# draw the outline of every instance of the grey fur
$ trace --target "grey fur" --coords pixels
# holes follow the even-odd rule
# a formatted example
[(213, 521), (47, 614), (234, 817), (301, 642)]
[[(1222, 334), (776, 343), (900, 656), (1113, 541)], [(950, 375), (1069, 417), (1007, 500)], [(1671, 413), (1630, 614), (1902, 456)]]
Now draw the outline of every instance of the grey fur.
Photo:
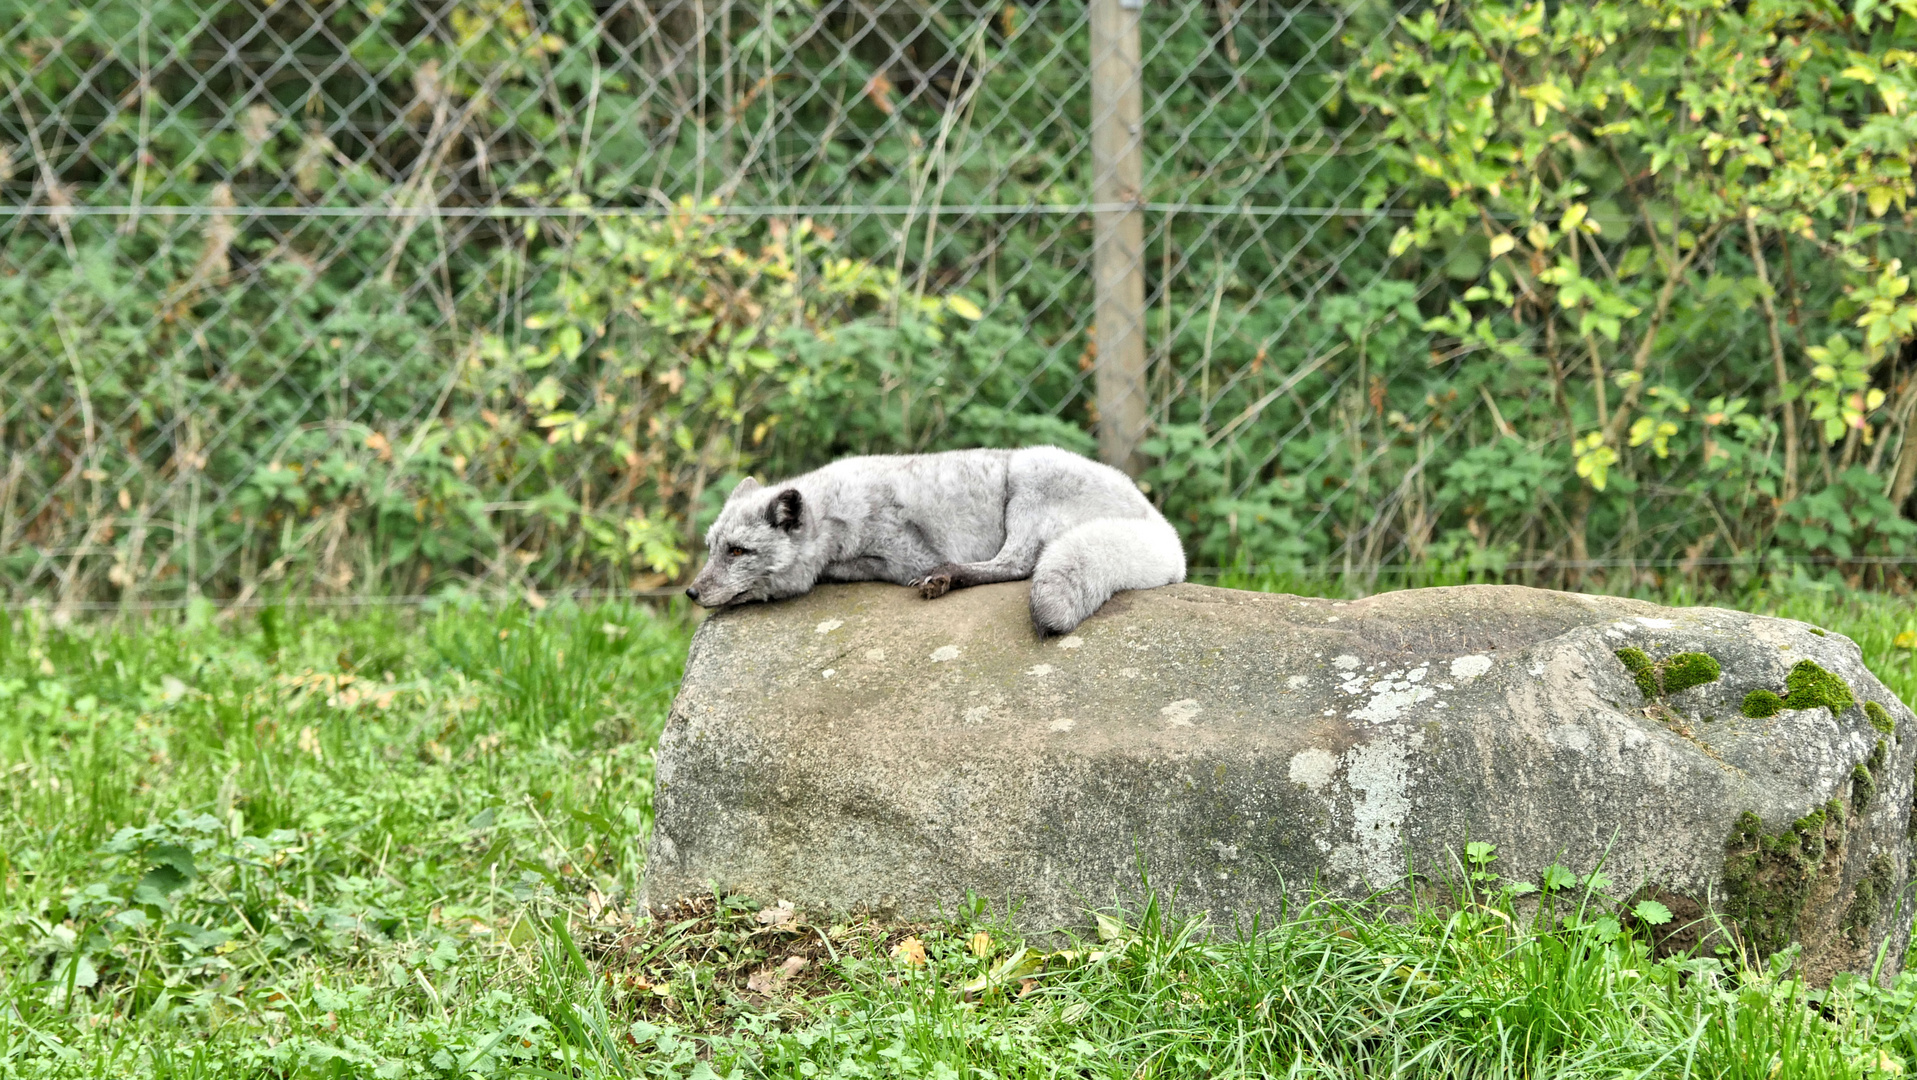
[(1119, 590), (1149, 588), (1184, 581), (1185, 559), (1177, 534), (1123, 473), (1054, 446), (1012, 450), (967, 450), (932, 454), (853, 457), (769, 487), (749, 478), (734, 489), (707, 536), (709, 558), (688, 593), (707, 608), (806, 594), (819, 582), (884, 581), (917, 587), (929, 600), (953, 588), (1031, 578), (1032, 618), (1041, 633), (1064, 633), (1074, 628)]

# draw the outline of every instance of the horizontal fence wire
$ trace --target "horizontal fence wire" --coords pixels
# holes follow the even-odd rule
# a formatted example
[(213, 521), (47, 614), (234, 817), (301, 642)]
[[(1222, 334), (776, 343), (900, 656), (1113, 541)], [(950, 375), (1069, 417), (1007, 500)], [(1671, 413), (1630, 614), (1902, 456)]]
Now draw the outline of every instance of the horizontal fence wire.
[[(1183, 535), (1194, 566), (1369, 583), (1427, 576), (1587, 585), (1796, 572), (1900, 588), (1916, 555), (1917, 355), (1859, 324), (1872, 302), (1901, 311), (1895, 283), (1917, 256), (1903, 202), (1912, 170), (1880, 137), (1912, 121), (1884, 98), (1846, 92), (1873, 29), (1855, 22), (1820, 30), (1787, 56), (1761, 26), (1654, 4), (1623, 14), (1596, 51), (1578, 12), (1485, 2), (1456, 8), (1263, 0), (1155, 0), (1134, 10), (1135, 68), (1099, 62), (1090, 3), (742, 0), (254, 5), (198, 0), (41, 6), (0, 1), (0, 603), (72, 612), (175, 610), (206, 598), (239, 610), (284, 598), (347, 604), (419, 603), (434, 595), (670, 597), (698, 562), (702, 529), (737, 478), (789, 475), (846, 454), (1048, 442), (1093, 454), (1124, 400), (1143, 415), (1132, 468)], [(1137, 87), (1136, 191), (1111, 200), (1096, 171), (1093, 136), (1127, 86)], [(1138, 299), (1117, 309), (1096, 286), (1101, 222), (1134, 215), (1141, 245), (1118, 270)], [(1520, 32), (1528, 43), (1488, 77), (1479, 51)], [(1789, 133), (1819, 124), (1826, 159), (1815, 165)], [(1755, 135), (1770, 163), (1723, 149), (1732, 131)], [(1791, 96), (1792, 81), (1840, 86), (1826, 104)], [(1429, 93), (1469, 73), (1472, 94)]]
[[(220, 601), (203, 598), (150, 601), (78, 601), (59, 606), (65, 614), (142, 614), (181, 612), (201, 603), (229, 618), (233, 613), (293, 605), (327, 608), (402, 608), (502, 603), (543, 609), (551, 604), (609, 602), (665, 603), (682, 599), (685, 591), (677, 587), (659, 588), (561, 588), (550, 593), (491, 593), (450, 590), (432, 594), (356, 595), (299, 594)], [(1391, 564), (1367, 568), (1372, 584), (1407, 578), (1449, 584), (1503, 581), (1511, 575), (1615, 570), (1782, 569), (1848, 566), (1904, 568), (1917, 565), (1917, 557), (1854, 556), (1846, 559), (1820, 557), (1630, 561), (1618, 559), (1592, 559), (1574, 563), (1549, 561), (1515, 562), (1483, 567)], [(1188, 579), (1201, 583), (1220, 580), (1365, 590), (1365, 583), (1350, 581), (1347, 569), (1339, 564), (1302, 565), (1286, 564), (1267, 566), (1188, 566)], [(52, 599), (0, 600), (0, 611), (50, 613), (56, 608)]]
[[(517, 207), (509, 206), (487, 207), (180, 207), (170, 206), (0, 207), (0, 216), (62, 218), (85, 217), (135, 218), (143, 214), (176, 214), (196, 217), (351, 218), (380, 219), (405, 218), (592, 218), (667, 217), (684, 212), (673, 207)], [(1186, 213), (1243, 215), (1249, 217), (1414, 217), (1415, 211), (1404, 209), (1343, 207), (1274, 207), (1155, 203), (1083, 203), (1066, 205), (983, 205), (962, 207), (965, 214), (975, 216), (1016, 216), (1049, 214), (1075, 216), (1140, 209), (1149, 213), (1174, 214)], [(925, 213), (925, 206), (863, 206), (822, 204), (783, 206), (708, 206), (700, 211), (713, 216), (779, 218), (814, 216), (904, 216)]]

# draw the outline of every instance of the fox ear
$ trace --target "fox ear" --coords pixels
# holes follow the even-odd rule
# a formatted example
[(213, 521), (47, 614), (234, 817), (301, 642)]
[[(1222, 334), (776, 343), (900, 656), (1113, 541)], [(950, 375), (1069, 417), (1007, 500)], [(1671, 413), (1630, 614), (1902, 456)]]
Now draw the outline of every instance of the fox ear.
[(760, 489), (763, 485), (754, 477), (749, 476), (739, 482), (728, 496), (728, 500), (739, 497)]
[(801, 523), (802, 499), (800, 493), (795, 489), (788, 488), (778, 493), (767, 506), (766, 519), (770, 525), (788, 532), (795, 531)]

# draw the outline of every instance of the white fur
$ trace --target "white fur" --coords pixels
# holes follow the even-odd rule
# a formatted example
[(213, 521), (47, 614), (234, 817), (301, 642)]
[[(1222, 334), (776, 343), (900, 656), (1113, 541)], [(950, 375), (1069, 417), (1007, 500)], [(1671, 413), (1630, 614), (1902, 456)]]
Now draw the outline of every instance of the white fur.
[(927, 597), (969, 585), (1031, 578), (1034, 625), (1048, 633), (1068, 632), (1119, 590), (1154, 587), (1184, 580), (1185, 561), (1177, 534), (1123, 473), (1053, 446), (1017, 450), (972, 450), (930, 454), (848, 458), (783, 483), (763, 486), (749, 479), (735, 489), (706, 538), (711, 558), (688, 591), (702, 604), (714, 606), (800, 595), (821, 581), (879, 580), (919, 586)]
[(1161, 516), (1148, 519), (1101, 519), (1085, 522), (1061, 534), (1042, 550), (1032, 574), (1031, 602), (1034, 624), (1049, 633), (1065, 633), (1080, 624), (1117, 591), (1150, 588), (1183, 580), (1186, 568), (1182, 546), (1174, 529)]

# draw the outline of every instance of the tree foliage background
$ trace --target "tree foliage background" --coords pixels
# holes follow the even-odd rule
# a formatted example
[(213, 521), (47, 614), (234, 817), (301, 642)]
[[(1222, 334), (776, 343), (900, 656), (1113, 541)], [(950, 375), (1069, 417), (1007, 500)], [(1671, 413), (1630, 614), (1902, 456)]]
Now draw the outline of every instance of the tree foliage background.
[[(884, 0), (551, 0), (0, 3), (0, 578), (11, 597), (128, 604), (208, 596), (662, 585), (688, 572), (702, 525), (736, 477), (794, 472), (846, 453), (1092, 440), (1088, 39), (1083, 5)], [(1367, 576), (1405, 566), (1554, 583), (1813, 566), (1858, 582), (1899, 584), (1917, 534), (1911, 218), (1917, 4), (1791, 0), (1415, 4), (1159, 0), (1145, 6), (1146, 280), (1155, 428), (1146, 485), (1185, 534), (1196, 565), (1333, 569)]]

